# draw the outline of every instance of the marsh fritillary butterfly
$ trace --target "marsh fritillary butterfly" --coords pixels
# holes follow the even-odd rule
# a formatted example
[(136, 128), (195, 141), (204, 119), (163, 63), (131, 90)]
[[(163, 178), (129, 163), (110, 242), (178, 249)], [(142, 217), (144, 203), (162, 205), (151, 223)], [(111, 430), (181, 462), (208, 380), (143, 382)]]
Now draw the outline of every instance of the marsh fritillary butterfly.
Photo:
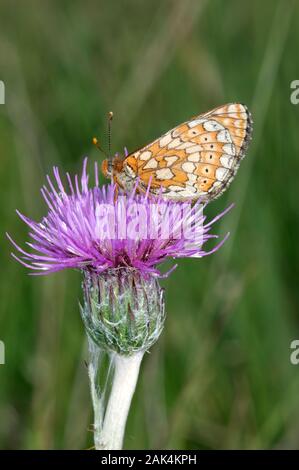
[(115, 157), (110, 164), (108, 160), (103, 161), (102, 170), (105, 176), (112, 176), (115, 182), (121, 187), (128, 189), (132, 187), (138, 179), (138, 191), (146, 191), (148, 187), (151, 194), (157, 194), (161, 191), (165, 198), (178, 201), (195, 200), (200, 198), (202, 202), (208, 202), (218, 197), (226, 190), (236, 173), (252, 135), (252, 122), (251, 115), (246, 106), (242, 104), (235, 103), (224, 105), (206, 113), (192, 118), (169, 131), (160, 138), (123, 158)]

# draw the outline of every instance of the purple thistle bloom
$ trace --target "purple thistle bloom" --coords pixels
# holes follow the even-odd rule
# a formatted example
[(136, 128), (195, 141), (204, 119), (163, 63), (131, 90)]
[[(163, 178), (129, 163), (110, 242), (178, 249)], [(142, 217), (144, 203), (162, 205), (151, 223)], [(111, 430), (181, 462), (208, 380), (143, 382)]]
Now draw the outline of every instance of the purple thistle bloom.
[(66, 173), (67, 191), (62, 181), (57, 166), (53, 169), (56, 187), (47, 175), (48, 187), (44, 186), (41, 191), (48, 208), (48, 214), (39, 222), (35, 222), (17, 211), (18, 215), (30, 228), (29, 235), (32, 241), (26, 243), (32, 251), (24, 251), (8, 234), (8, 237), (20, 255), (11, 254), (15, 259), (38, 274), (45, 274), (68, 268), (77, 268), (100, 274), (114, 268), (134, 268), (142, 273), (162, 276), (156, 267), (168, 258), (199, 257), (208, 255), (219, 249), (229, 234), (209, 251), (204, 251), (203, 246), (206, 241), (217, 236), (209, 234), (212, 224), (224, 215), (232, 205), (207, 224), (199, 201), (192, 206), (188, 203), (167, 201), (160, 195), (154, 198), (149, 193), (137, 194), (137, 186), (128, 194), (111, 184), (99, 188), (97, 163), (95, 166), (95, 185), (90, 188), (86, 157), (80, 181), (77, 175), (73, 179)]

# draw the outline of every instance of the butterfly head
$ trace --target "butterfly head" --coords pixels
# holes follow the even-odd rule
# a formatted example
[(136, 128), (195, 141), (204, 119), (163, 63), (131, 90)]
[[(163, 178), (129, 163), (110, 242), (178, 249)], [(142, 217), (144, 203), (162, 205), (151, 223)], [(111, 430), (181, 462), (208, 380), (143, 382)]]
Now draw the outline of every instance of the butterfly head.
[(103, 160), (101, 167), (103, 175), (107, 178), (111, 178), (112, 175), (115, 175), (122, 171), (123, 165), (123, 160), (117, 153), (113, 159), (108, 159)]
[(111, 165), (108, 159), (104, 159), (101, 165), (101, 169), (103, 174), (105, 178), (107, 178), (111, 177), (111, 169), (112, 171)]

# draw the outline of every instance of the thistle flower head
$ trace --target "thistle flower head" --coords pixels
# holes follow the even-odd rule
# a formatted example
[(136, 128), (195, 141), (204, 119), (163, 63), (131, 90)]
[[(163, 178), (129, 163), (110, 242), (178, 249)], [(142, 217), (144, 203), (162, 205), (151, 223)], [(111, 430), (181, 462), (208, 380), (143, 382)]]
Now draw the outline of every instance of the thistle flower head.
[(34, 221), (17, 211), (18, 215), (28, 225), (30, 240), (27, 244), (29, 251), (23, 249), (8, 235), (19, 255), (11, 254), (14, 258), (37, 274), (45, 274), (68, 268), (78, 268), (86, 271), (99, 273), (119, 267), (132, 268), (144, 274), (153, 274), (161, 276), (157, 266), (168, 258), (201, 257), (215, 252), (225, 241), (226, 237), (209, 251), (205, 251), (203, 245), (209, 239), (218, 237), (209, 233), (212, 224), (222, 216), (230, 207), (207, 224), (200, 201), (193, 206), (189, 203), (167, 201), (160, 195), (153, 199), (148, 192), (139, 195), (135, 188), (128, 194), (111, 184), (100, 187), (98, 183), (98, 169), (95, 163), (95, 185), (90, 186), (87, 171), (87, 160), (85, 158), (81, 178), (76, 175), (73, 180), (67, 172), (66, 177), (67, 185), (63, 184), (57, 167), (53, 168), (54, 182), (47, 176), (48, 185), (40, 189), (48, 208), (48, 214), (39, 222)]
[(130, 268), (116, 268), (100, 274), (85, 272), (83, 281), (84, 303), (81, 307), (81, 315), (88, 334), (95, 344), (104, 350), (115, 352), (122, 355), (130, 355), (141, 350), (148, 350), (156, 341), (159, 337), (164, 325), (165, 316), (164, 291), (159, 285), (157, 278), (150, 275), (144, 276), (137, 271)]

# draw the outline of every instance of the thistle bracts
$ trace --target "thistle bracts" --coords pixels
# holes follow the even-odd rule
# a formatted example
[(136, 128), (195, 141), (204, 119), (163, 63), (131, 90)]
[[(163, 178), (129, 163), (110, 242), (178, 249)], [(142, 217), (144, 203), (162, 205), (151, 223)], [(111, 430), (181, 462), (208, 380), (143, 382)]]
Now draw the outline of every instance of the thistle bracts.
[(130, 355), (141, 350), (147, 350), (157, 341), (163, 328), (165, 318), (164, 293), (159, 284), (157, 277), (149, 274), (144, 275), (137, 270), (130, 268), (110, 269), (101, 274), (85, 271), (83, 283), (84, 297), (84, 304), (81, 308), (81, 314), (87, 333), (97, 346), (107, 351), (115, 352), (121, 355)]

